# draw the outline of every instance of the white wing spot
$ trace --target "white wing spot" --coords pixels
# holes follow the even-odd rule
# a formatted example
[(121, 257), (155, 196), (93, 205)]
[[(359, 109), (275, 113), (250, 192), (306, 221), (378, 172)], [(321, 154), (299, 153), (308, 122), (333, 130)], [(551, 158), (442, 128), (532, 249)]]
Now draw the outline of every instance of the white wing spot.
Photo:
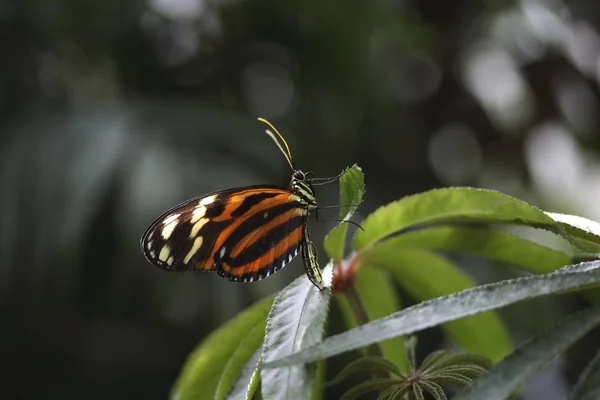
[(168, 245), (164, 245), (161, 250), (159, 254), (159, 260), (165, 262), (166, 262), (169, 257), (170, 253), (170, 248)]
[(283, 259), (281, 267), (283, 268), (286, 264), (286, 261), (284, 260)]
[(148, 234), (147, 239), (147, 240), (151, 240), (153, 236), (154, 232), (155, 231), (152, 231)]
[(214, 202), (217, 196), (218, 195), (210, 195), (212, 196), (208, 196), (201, 199), (198, 203), (199, 206), (203, 206), (211, 204)]
[(193, 225), (194, 224), (202, 218), (205, 214), (207, 210), (205, 206), (199, 206), (195, 208), (192, 214), (192, 217), (190, 221)]
[(266, 219), (268, 218), (268, 212), (264, 212), (263, 214), (263, 218)]
[(191, 249), (190, 250), (184, 259), (184, 264), (187, 264), (200, 248), (203, 242), (203, 238), (204, 237), (200, 236), (195, 239)]
[(147, 247), (148, 250), (152, 249), (152, 245), (153, 241), (151, 239), (149, 242), (148, 240)]
[(226, 248), (224, 247), (222, 247), (219, 254), (221, 259), (222, 258), (223, 258), (226, 252)]
[(189, 237), (192, 238), (196, 237), (201, 228), (208, 222), (209, 222), (209, 219), (207, 218), (202, 218), (196, 222), (193, 226), (191, 231)]
[(289, 253), (288, 262), (291, 262), (293, 258), (294, 257), (290, 254)]
[(163, 225), (166, 225), (179, 218), (180, 214), (172, 214), (163, 220)]
[(170, 222), (166, 223), (163, 228), (161, 234), (164, 240), (168, 240), (172, 234), (177, 225), (178, 225), (179, 221), (177, 218), (171, 219), (173, 218), (169, 217)]
[(155, 250), (150, 250), (149, 255), (150, 253), (150, 256), (154, 259), (156, 257), (156, 253)]
[(167, 263), (170, 267), (172, 265), (174, 261), (174, 257), (172, 256), (171, 256), (167, 259)]

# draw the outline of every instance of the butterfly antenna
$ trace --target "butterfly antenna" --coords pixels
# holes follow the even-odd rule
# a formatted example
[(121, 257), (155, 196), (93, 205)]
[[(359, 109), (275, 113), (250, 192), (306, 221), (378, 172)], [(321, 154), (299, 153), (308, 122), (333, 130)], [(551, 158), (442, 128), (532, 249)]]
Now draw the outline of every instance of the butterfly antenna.
[(347, 223), (355, 226), (363, 231), (365, 231), (363, 227), (359, 224), (353, 221), (344, 219), (322, 219), (317, 221), (326, 222), (334, 222)]
[[(265, 131), (273, 140), (284, 155), (293, 171), (295, 169), (292, 162), (292, 156), (288, 145), (284, 138), (274, 126), (270, 122), (263, 118), (258, 117), (258, 121), (265, 123), (268, 126), (276, 133), (280, 140), (278, 140), (274, 133), (268, 129)], [(280, 143), (283, 142), (285, 149)]]

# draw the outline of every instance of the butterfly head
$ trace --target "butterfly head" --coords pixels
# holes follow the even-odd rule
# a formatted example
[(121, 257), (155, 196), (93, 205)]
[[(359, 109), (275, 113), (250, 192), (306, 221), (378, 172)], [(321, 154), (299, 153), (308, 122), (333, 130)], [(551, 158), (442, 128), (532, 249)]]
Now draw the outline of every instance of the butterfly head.
[(311, 208), (315, 207), (317, 206), (314, 190), (311, 183), (310, 178), (313, 174), (310, 172), (304, 172), (300, 170), (295, 170), (292, 174), (290, 185), (299, 197)]
[(304, 172), (301, 170), (297, 169), (293, 171), (292, 178), (292, 184), (296, 181), (305, 181), (310, 183), (312, 177), (313, 179), (314, 175), (312, 172)]

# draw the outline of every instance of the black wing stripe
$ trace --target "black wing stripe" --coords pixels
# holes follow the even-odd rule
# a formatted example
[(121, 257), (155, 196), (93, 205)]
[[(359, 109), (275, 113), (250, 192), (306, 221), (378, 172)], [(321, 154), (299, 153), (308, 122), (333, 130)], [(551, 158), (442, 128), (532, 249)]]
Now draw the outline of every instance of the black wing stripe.
[[(256, 260), (262, 256), (268, 251), (273, 248), (290, 234), (295, 229), (303, 225), (305, 216), (300, 215), (293, 218), (271, 230), (266, 232), (260, 232), (261, 238), (244, 250), (236, 257), (232, 258), (229, 257), (224, 261), (233, 268), (237, 268), (242, 267)], [(289, 244), (293, 247), (297, 245), (297, 242)], [(289, 252), (289, 247), (284, 254), (285, 257)]]
[[(255, 231), (259, 227), (268, 224), (268, 222), (290, 210), (299, 207), (299, 203), (295, 202), (290, 202), (283, 204), (278, 204), (262, 212), (250, 216), (232, 232), (223, 245), (224, 252), (218, 251), (215, 255), (215, 262), (217, 265), (224, 261), (233, 267), (237, 267), (241, 265), (238, 261), (231, 265), (230, 252), (235, 246), (238, 243), (249, 234)], [(262, 250), (259, 255), (264, 253), (269, 247), (262, 247)], [(263, 246), (265, 245), (261, 239), (259, 242), (263, 243)], [(265, 218), (265, 213), (267, 213), (267, 218)], [(234, 259), (238, 260), (239, 256)]]
[[(233, 231), (227, 240), (227, 245), (237, 243), (250, 233), (260, 226), (265, 225), (275, 218), (294, 208), (299, 208), (299, 203), (293, 202), (288, 202), (288, 203), (276, 205), (259, 213), (250, 216)], [(265, 218), (265, 213), (267, 213), (267, 218)]]
[(243, 201), (231, 214), (232, 217), (239, 217), (243, 215), (249, 211), (252, 207), (259, 204), (265, 200), (277, 196), (281, 193), (258, 193), (251, 195), (247, 196)]

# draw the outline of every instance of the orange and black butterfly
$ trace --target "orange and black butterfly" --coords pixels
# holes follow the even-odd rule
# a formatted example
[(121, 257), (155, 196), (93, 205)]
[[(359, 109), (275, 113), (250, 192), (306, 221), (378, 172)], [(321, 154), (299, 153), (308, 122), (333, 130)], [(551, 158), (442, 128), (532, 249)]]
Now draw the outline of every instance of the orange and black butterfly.
[(265, 278), (282, 268), (301, 252), (308, 279), (321, 290), (324, 286), (317, 260), (316, 250), (309, 237), (308, 224), (309, 212), (317, 208), (313, 185), (331, 182), (339, 177), (319, 179), (294, 167), (289, 147), (280, 133), (266, 120), (258, 118), (265, 123), (278, 135), (267, 129), (266, 133), (273, 139), (286, 158), (293, 171), (289, 187), (269, 185), (251, 186), (222, 190), (191, 199), (167, 211), (148, 228), (141, 239), (141, 246), (144, 254), (151, 263), (166, 270), (183, 271), (189, 270), (216, 271), (221, 277), (238, 282), (251, 282)]

